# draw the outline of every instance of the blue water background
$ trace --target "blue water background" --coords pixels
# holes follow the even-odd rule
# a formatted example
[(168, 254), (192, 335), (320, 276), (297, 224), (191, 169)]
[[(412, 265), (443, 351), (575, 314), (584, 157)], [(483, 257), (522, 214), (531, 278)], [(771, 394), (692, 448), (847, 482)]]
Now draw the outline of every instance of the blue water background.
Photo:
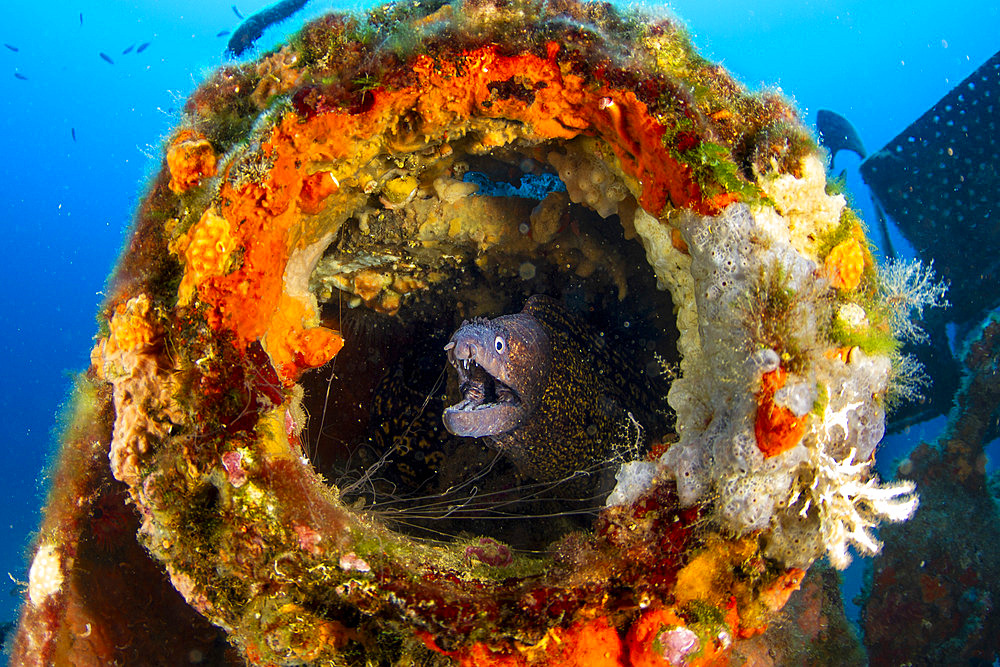
[[(164, 139), (179, 120), (183, 100), (208, 72), (227, 61), (222, 54), (227, 38), (216, 35), (239, 24), (228, 0), (147, 0), (143, 2), (96, 0), (89, 2), (3, 2), (0, 8), (0, 41), (16, 46), (17, 52), (0, 46), (0, 227), (4, 257), (0, 264), (0, 359), (3, 381), (0, 393), (0, 575), (6, 583), (0, 599), (0, 623), (14, 618), (22, 590), (13, 580), (27, 580), (27, 550), (45, 498), (48, 480), (46, 468), (55, 453), (59, 410), (69, 392), (73, 375), (87, 367), (105, 280), (118, 255), (149, 176), (159, 169)], [(707, 57), (720, 61), (748, 86), (778, 88), (795, 102), (811, 125), (819, 108), (833, 109), (851, 119), (870, 152), (879, 149), (999, 48), (1000, 8), (981, 0), (954, 0), (948, 3), (858, 0), (837, 2), (677, 0), (668, 6), (690, 26), (695, 43)], [(857, 159), (841, 154), (837, 169), (848, 167), (849, 184), (866, 221), (874, 221), (865, 188), (856, 175)], [(889, 462), (915, 443), (915, 434), (905, 434), (886, 444), (881, 463)], [(313, 0), (297, 18), (358, 5)], [(245, 17), (269, 4), (265, 0), (241, 0), (237, 5)], [(121, 54), (128, 46), (151, 42), (143, 53)], [(274, 44), (282, 35), (273, 29), (260, 44)], [(115, 61), (113, 66), (98, 56), (102, 51)], [(666, 5), (647, 3), (660, 13)]]

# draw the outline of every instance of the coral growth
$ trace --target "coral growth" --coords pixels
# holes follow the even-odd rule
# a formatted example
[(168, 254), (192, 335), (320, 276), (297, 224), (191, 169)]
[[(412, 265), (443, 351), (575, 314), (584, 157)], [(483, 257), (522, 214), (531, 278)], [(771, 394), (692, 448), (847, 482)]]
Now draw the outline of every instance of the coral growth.
[[(794, 507), (802, 518), (808, 517), (815, 506), (820, 538), (831, 564), (838, 569), (844, 569), (852, 561), (847, 548), (852, 545), (869, 554), (877, 553), (882, 546), (870, 531), (882, 520), (901, 522), (911, 517), (918, 504), (918, 499), (913, 493), (915, 487), (910, 481), (879, 486), (871, 479), (862, 481), (871, 461), (855, 462), (854, 449), (847, 458), (839, 461), (830, 456), (822, 444), (812, 451), (812, 481), (799, 487), (787, 501), (788, 506)], [(830, 415), (832, 421), (840, 418), (836, 415)], [(786, 557), (786, 561), (795, 559)]]
[(283, 378), (295, 379), (303, 370), (321, 366), (337, 355), (344, 343), (343, 337), (337, 332), (314, 324), (316, 317), (311, 307), (304, 305), (301, 300), (283, 294), (276, 311), (273, 315), (265, 341), (265, 347), (272, 361)]
[[(118, 483), (140, 514), (138, 539), (193, 611), (219, 628), (249, 664), (337, 663), (511, 665), (721, 664), (737, 642), (762, 631), (800, 583), (806, 567), (824, 553), (843, 566), (848, 545), (877, 549), (871, 529), (880, 518), (901, 519), (916, 503), (907, 486), (878, 486), (867, 467), (882, 432), (891, 365), (888, 355), (834, 341), (835, 309), (860, 327), (882, 307), (905, 313), (939, 300), (874, 294), (832, 286), (817, 263), (845, 209), (843, 197), (827, 194), (821, 161), (792, 109), (778, 97), (750, 95), (721, 68), (699, 58), (674, 22), (621, 14), (608, 3), (475, 1), (450, 5), (385, 5), (362, 17), (333, 16), (315, 21), (280, 51), (219, 71), (192, 95), (183, 127), (167, 149), (167, 164), (140, 209), (135, 237), (112, 283), (86, 386), (105, 431), (68, 439), (66, 464), (74, 483)], [(655, 419), (629, 414), (628, 428), (648, 433), (654, 448), (568, 464), (569, 476), (541, 490), (526, 483), (510, 459), (443, 435), (437, 404), (460, 390), (442, 371), (444, 338), (462, 321), (507, 310), (537, 292), (549, 293), (595, 326), (607, 347), (642, 360), (644, 387), (669, 396)], [(55, 582), (80, 575), (69, 557), (83, 509), (56, 492), (18, 655), (51, 642), (77, 593)], [(567, 192), (544, 191), (542, 201), (478, 188), (462, 180), (472, 170), (499, 184), (560, 177)], [(858, 256), (850, 247), (831, 262), (845, 287), (855, 280)], [(577, 475), (608, 492), (612, 476), (621, 484), (606, 503), (573, 491)], [(476, 371), (468, 381), (497, 400), (510, 391)], [(573, 334), (574, 346), (595, 347), (594, 337)], [(589, 423), (587, 436), (612, 437)]]
[(804, 411), (800, 410), (798, 414), (784, 405), (780, 405), (775, 402), (778, 392), (784, 388), (788, 374), (780, 368), (762, 374), (762, 390), (758, 398), (758, 405), (754, 428), (757, 445), (766, 458), (783, 453), (798, 444), (805, 432), (805, 415), (812, 406), (808, 405)]
[(868, 661), (853, 624), (845, 614), (841, 591), (841, 580), (837, 573), (828, 567), (818, 564), (809, 570), (799, 589), (793, 593), (777, 617), (763, 633), (738, 643), (734, 648), (729, 664), (759, 667), (774, 667), (782, 665), (863, 665)]
[(226, 272), (231, 254), (236, 248), (229, 221), (208, 208), (197, 223), (187, 232), (176, 239), (171, 245), (171, 251), (184, 258), (185, 273), (179, 289), (178, 298), (183, 306), (191, 301), (195, 287), (210, 277), (221, 276)]
[(865, 257), (860, 243), (856, 239), (852, 238), (842, 242), (833, 248), (824, 261), (825, 268), (831, 284), (834, 288), (844, 291), (850, 291), (856, 289), (860, 284), (865, 262)]
[(287, 46), (279, 51), (269, 55), (259, 61), (255, 67), (256, 73), (260, 78), (259, 82), (253, 91), (252, 98), (255, 105), (261, 109), (267, 108), (269, 102), (274, 96), (285, 94), (294, 89), (300, 78), (301, 70), (297, 67), (298, 55)]
[[(770, 527), (768, 554), (793, 567), (805, 567), (825, 551), (840, 568), (849, 561), (844, 547), (850, 542), (870, 552), (878, 548), (867, 531), (880, 518), (903, 520), (916, 505), (909, 488), (879, 487), (868, 477), (867, 463), (884, 430), (884, 415), (877, 399), (889, 391), (889, 358), (855, 352), (847, 363), (841, 356), (825, 354), (827, 336), (822, 328), (828, 304), (813, 262), (800, 255), (792, 245), (771, 236), (775, 213), (760, 216), (762, 223), (747, 209), (734, 204), (724, 214), (707, 220), (691, 215), (681, 224), (690, 248), (701, 337), (699, 355), (692, 351), (684, 356), (685, 375), (670, 391), (680, 422), (705, 425), (687, 433), (660, 459), (677, 481), (681, 501), (688, 503), (719, 493), (720, 518), (740, 532)], [(690, 386), (697, 392), (699, 375), (707, 370), (732, 389), (712, 394), (712, 404), (686, 396)], [(750, 317), (738, 321), (739, 303), (750, 293)], [(825, 405), (818, 404), (822, 393), (828, 397)], [(754, 398), (746, 388), (759, 387)], [(812, 197), (828, 198), (823, 190)]]
[[(578, 155), (563, 155), (555, 151), (548, 155), (548, 161), (557, 171), (561, 180), (565, 185), (572, 201), (584, 204), (596, 211), (603, 219), (618, 212), (619, 204), (628, 194), (628, 190), (619, 177), (611, 173), (603, 161), (595, 156), (591, 157), (585, 149)], [(609, 101), (608, 106), (614, 103)]]
[(167, 150), (166, 157), (167, 165), (171, 177), (169, 186), (172, 191), (178, 194), (184, 193), (200, 185), (204, 179), (210, 178), (216, 174), (216, 155), (210, 142), (204, 137), (190, 130), (182, 130), (175, 136)]
[[(116, 305), (108, 326), (108, 335), (98, 348), (102, 359), (119, 360), (121, 355), (140, 352), (152, 346), (162, 333), (153, 319), (152, 305), (150, 299), (144, 294)], [(101, 367), (100, 372), (107, 378), (114, 377), (124, 364), (119, 364), (119, 370), (109, 367)]]

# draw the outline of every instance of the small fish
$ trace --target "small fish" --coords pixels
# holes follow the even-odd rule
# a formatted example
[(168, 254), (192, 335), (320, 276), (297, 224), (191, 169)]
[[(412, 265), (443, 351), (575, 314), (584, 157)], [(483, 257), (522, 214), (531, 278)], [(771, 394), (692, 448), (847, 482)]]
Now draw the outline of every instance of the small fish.
[(71, 135), (74, 142), (74, 144), (77, 140), (75, 129), (71, 127)]
[(18, 52), (19, 48), (15, 46), (8, 43), (4, 43), (4, 46), (8, 49), (14, 52)]
[(235, 4), (233, 6), (232, 4), (232, 9), (236, 16), (241, 20), (245, 17), (240, 13)]
[(83, 15), (82, 11), (79, 15), (79, 21), (81, 28), (83, 25)]
[(223, 37), (230, 34), (230, 30), (223, 30), (218, 32), (216, 36), (219, 37)]
[(147, 49), (150, 46), (151, 42), (145, 42), (138, 46), (137, 50), (136, 48), (136, 53), (141, 53)]
[(99, 54), (101, 58), (107, 62), (108, 63), (113, 65), (115, 63), (114, 62), (110, 56), (103, 52), (100, 52)]
[(651, 436), (660, 437), (672, 428), (665, 406), (666, 387), (657, 387), (634, 357), (615, 351), (602, 337), (550, 297), (532, 295), (520, 313), (490, 319), (478, 318), (459, 327), (445, 347), (449, 361), (457, 372), (462, 400), (444, 410), (443, 422), (453, 435), (486, 439), (488, 445), (507, 456), (524, 474), (538, 481), (552, 481), (570, 477), (577, 471), (595, 468), (627, 453), (634, 457)]
[(132, 44), (124, 50), (123, 49), (122, 55), (126, 55), (130, 53), (134, 49), (135, 45), (136, 44)]
[(24, 81), (28, 80), (28, 77), (18, 72), (14, 72), (14, 77), (20, 80)]

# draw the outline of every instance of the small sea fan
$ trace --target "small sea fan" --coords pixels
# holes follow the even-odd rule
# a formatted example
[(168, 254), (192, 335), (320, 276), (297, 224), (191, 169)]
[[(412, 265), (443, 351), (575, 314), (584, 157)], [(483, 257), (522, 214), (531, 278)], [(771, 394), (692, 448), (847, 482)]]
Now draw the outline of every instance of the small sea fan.
[(883, 266), (880, 277), (880, 292), (888, 310), (888, 319), (895, 335), (901, 340), (922, 343), (926, 342), (928, 338), (927, 334), (916, 322), (923, 317), (924, 307), (947, 307), (951, 305), (945, 297), (947, 286), (943, 281), (935, 281), (932, 262), (925, 267), (919, 259), (893, 261)]

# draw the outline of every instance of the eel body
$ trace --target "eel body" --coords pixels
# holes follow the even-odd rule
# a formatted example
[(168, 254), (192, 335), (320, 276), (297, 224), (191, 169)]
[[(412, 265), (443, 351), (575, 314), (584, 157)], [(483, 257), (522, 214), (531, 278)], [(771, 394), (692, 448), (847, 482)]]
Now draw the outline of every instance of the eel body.
[(450, 362), (457, 373), (462, 400), (444, 410), (443, 418), (446, 428), (455, 435), (482, 438), (511, 459), (527, 475), (539, 481), (562, 480), (580, 471), (593, 472), (609, 461), (638, 455), (650, 436), (662, 435), (668, 421), (664, 392), (660, 393), (637, 360), (611, 348), (600, 335), (548, 296), (536, 295), (529, 299), (521, 312), (489, 319), (479, 318), (463, 323), (445, 347)]

